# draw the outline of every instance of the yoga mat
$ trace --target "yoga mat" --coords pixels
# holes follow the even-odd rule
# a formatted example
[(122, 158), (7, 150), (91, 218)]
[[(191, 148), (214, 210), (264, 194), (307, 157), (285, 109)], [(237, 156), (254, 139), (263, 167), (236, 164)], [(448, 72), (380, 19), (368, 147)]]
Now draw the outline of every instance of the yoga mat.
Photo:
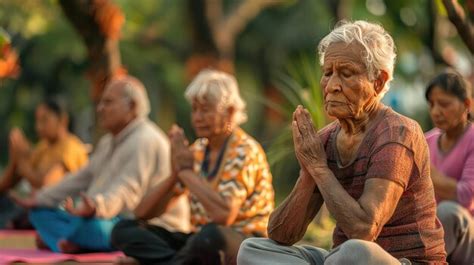
[(5, 238), (15, 236), (23, 236), (27, 237), (28, 236), (32, 236), (32, 237), (36, 235), (36, 232), (33, 230), (0, 230), (0, 238)]
[(0, 230), (0, 249), (6, 248), (27, 249), (31, 249), (35, 248), (35, 240), (36, 232), (33, 230)]
[(55, 263), (70, 260), (74, 261), (87, 263), (94, 262), (104, 262), (111, 263), (115, 261), (118, 257), (124, 256), (122, 252), (98, 253), (75, 254), (71, 254), (55, 253), (50, 251), (29, 249), (0, 249), (0, 264), (7, 264), (15, 262), (38, 263)]
[(0, 265), (9, 264), (15, 262), (51, 264), (66, 261), (73, 261), (87, 263), (95, 263), (93, 264), (103, 263), (112, 264), (118, 257), (122, 257), (124, 256), (122, 252), (116, 252), (104, 253), (100, 252), (96, 253), (74, 254), (55, 253), (47, 250), (39, 250), (34, 248), (34, 240), (36, 232), (32, 230), (0, 230)]

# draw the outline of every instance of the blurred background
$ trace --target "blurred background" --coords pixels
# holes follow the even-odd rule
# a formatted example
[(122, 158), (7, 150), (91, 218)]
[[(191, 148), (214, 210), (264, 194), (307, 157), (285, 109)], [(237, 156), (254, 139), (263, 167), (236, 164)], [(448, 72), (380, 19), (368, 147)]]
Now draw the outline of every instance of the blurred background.
[(243, 127), (264, 146), (271, 164), (278, 203), (288, 194), (297, 177), (298, 167), (293, 152), (289, 126), (292, 112), (298, 103), (310, 108), (317, 125), (321, 127), (331, 120), (323, 114), (319, 84), (320, 73), (317, 52), (317, 43), (342, 19), (361, 19), (381, 23), (394, 38), (398, 51), (394, 80), (384, 102), (399, 112), (417, 120), (425, 131), (431, 128), (424, 95), (424, 87), (428, 80), (445, 67), (454, 67), (473, 82), (474, 76), (474, 0), (397, 0), (174, 0), (1, 0), (0, 5), (0, 163), (0, 169), (8, 159), (8, 131), (15, 126), (22, 128), (31, 140), (37, 139), (34, 132), (34, 108), (43, 99), (54, 95), (66, 100), (73, 119), (72, 130), (86, 142), (93, 144), (101, 132), (96, 126), (94, 110), (106, 82), (111, 76), (127, 72), (143, 81), (147, 88), (152, 106), (151, 118), (166, 132), (174, 122), (184, 127), (189, 138), (194, 137), (190, 124), (190, 107), (182, 95), (186, 86), (198, 71), (207, 67), (214, 67), (235, 74), (248, 107), (249, 120)]

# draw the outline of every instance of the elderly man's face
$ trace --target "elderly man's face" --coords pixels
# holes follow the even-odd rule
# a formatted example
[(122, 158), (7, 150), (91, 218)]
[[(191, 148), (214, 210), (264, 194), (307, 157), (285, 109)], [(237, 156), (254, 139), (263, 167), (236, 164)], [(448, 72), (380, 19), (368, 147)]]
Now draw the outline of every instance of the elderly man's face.
[(321, 86), (324, 92), (325, 108), (326, 112), (330, 115), (340, 119), (360, 117), (369, 107), (377, 101), (377, 99), (373, 81), (369, 81), (367, 68), (364, 63), (363, 57), (365, 52), (361, 45), (354, 43), (348, 44), (341, 42), (330, 44), (327, 49), (323, 66), (323, 75), (321, 81)]
[(115, 134), (119, 133), (134, 117), (134, 112), (132, 107), (132, 103), (127, 100), (124, 96), (123, 89), (123, 83), (119, 82), (114, 83), (107, 87), (103, 94), (100, 102), (97, 108), (97, 111), (100, 124), (103, 128), (112, 133)]

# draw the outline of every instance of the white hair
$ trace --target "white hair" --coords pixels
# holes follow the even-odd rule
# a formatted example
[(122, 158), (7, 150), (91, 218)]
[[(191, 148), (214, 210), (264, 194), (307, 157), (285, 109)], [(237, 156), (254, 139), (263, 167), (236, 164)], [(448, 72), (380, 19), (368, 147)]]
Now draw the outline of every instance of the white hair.
[(366, 51), (362, 54), (368, 73), (369, 80), (373, 81), (376, 80), (382, 70), (388, 73), (388, 77), (387, 82), (379, 95), (381, 99), (390, 88), (389, 84), (393, 77), (394, 66), (396, 57), (396, 50), (394, 42), (392, 38), (388, 33), (381, 25), (361, 20), (358, 20), (353, 22), (343, 21), (337, 24), (335, 28), (326, 36), (321, 40), (318, 46), (318, 50), (320, 59), (320, 64), (324, 65), (325, 54), (329, 46), (334, 43), (341, 42), (348, 44), (352, 43), (354, 41), (362, 45), (365, 50)]
[(124, 77), (120, 77), (112, 80), (108, 86), (111, 87), (120, 84), (122, 87), (122, 92), (125, 100), (135, 103), (136, 107), (136, 115), (139, 117), (147, 117), (150, 112), (150, 105), (149, 100), (146, 89), (141, 81), (134, 77), (130, 76), (126, 76)]
[(233, 107), (235, 111), (233, 118), (233, 122), (238, 125), (239, 125), (247, 121), (246, 105), (239, 93), (239, 90), (237, 82), (234, 76), (220, 71), (209, 69), (205, 69), (200, 72), (193, 80), (187, 88), (185, 92), (185, 97), (190, 103), (194, 100), (209, 102), (223, 108)]

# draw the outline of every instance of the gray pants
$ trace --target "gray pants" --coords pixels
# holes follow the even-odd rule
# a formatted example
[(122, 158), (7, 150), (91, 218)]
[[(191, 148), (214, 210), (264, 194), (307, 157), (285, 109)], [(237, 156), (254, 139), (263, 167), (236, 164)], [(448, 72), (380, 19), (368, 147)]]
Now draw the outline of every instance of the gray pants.
[(270, 239), (256, 238), (252, 238), (244, 240), (240, 247), (237, 259), (237, 265), (264, 265), (268, 264), (277, 265), (334, 265), (339, 264), (390, 265), (411, 264), (407, 259), (398, 260), (392, 256), (375, 243), (367, 241), (354, 239), (347, 241), (329, 252), (323, 249), (310, 246), (283, 246)]
[(466, 209), (457, 203), (452, 201), (442, 201), (437, 208), (437, 215), (443, 226), (445, 233), (445, 245), (449, 264), (464, 265), (474, 265), (474, 219)]

